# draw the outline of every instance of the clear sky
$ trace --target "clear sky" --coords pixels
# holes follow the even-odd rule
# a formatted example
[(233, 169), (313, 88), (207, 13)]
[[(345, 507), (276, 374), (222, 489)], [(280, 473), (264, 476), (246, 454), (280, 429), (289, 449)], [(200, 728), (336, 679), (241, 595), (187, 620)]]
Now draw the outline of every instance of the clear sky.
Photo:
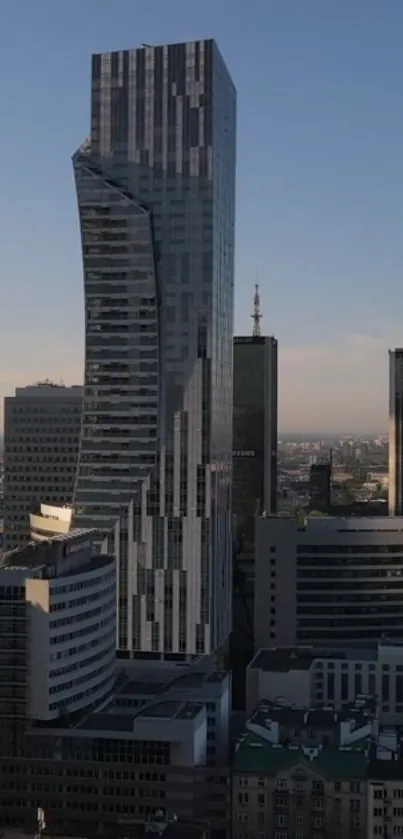
[(387, 428), (388, 346), (403, 345), (403, 0), (92, 0), (1, 0), (0, 39), (1, 186), (0, 191), (0, 396), (12, 392), (14, 387), (45, 377), (80, 383), (83, 370), (83, 304), (80, 245), (70, 157), (89, 130), (90, 58), (91, 52), (215, 36), (238, 88), (238, 183), (236, 281), (236, 332), (250, 333), (253, 286), (257, 276), (261, 289), (264, 331), (277, 335), (280, 349), (280, 430), (374, 430)]

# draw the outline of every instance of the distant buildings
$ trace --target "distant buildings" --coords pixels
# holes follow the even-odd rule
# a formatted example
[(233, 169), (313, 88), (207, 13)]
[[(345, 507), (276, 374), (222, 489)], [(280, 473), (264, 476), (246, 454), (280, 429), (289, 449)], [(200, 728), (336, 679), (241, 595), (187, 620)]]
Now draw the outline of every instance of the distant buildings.
[(83, 250), (86, 318), (86, 362), (83, 424), (76, 496), (77, 520), (82, 526), (95, 526), (110, 536), (111, 547), (119, 556), (119, 602), (118, 641), (120, 649), (166, 657), (204, 654), (226, 644), (231, 628), (231, 563), (232, 358), (236, 135), (236, 91), (218, 48), (212, 39), (97, 54), (92, 57), (92, 111), (90, 136), (74, 156)]
[(25, 545), (30, 539), (30, 513), (35, 512), (41, 502), (60, 506), (72, 503), (78, 458), (83, 390), (80, 386), (67, 387), (47, 382), (16, 389), (15, 397), (5, 397), (4, 452), (4, 549), (9, 550)]
[(273, 646), (293, 646), (297, 644), (337, 646), (368, 644), (383, 640), (403, 642), (403, 616), (400, 597), (403, 593), (403, 517), (309, 517), (299, 516), (295, 518), (277, 517), (259, 518), (256, 523), (255, 584), (255, 649)]
[(332, 468), (331, 463), (313, 463), (310, 468), (309, 491), (310, 510), (321, 512), (328, 514), (331, 508), (331, 488)]
[(403, 515), (403, 349), (396, 349), (389, 352), (389, 515)]

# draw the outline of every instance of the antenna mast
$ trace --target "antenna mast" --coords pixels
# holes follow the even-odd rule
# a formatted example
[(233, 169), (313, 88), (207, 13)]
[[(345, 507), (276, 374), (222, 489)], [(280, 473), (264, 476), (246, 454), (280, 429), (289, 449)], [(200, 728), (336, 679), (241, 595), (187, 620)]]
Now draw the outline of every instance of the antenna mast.
[(262, 316), (260, 309), (260, 300), (259, 285), (255, 283), (255, 292), (253, 302), (253, 312), (251, 316), (253, 320), (253, 337), (260, 337), (261, 333), (260, 327), (260, 323)]

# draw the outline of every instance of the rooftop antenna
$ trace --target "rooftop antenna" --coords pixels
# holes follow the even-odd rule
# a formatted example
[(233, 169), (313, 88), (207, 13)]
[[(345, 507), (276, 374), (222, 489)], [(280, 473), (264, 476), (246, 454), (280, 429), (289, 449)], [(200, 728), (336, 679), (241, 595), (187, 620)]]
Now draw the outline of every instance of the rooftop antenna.
[(251, 316), (253, 320), (253, 337), (260, 337), (261, 334), (260, 323), (262, 316), (260, 309), (260, 300), (259, 285), (255, 283), (255, 290), (253, 302), (253, 312)]

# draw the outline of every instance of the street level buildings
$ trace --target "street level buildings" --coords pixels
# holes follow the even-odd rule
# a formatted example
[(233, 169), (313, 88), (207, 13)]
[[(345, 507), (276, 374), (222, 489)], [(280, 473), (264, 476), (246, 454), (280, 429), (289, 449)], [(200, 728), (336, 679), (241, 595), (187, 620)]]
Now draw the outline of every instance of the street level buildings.
[(389, 516), (403, 515), (403, 349), (398, 348), (389, 352)]
[(259, 518), (256, 522), (255, 588), (255, 648), (303, 645), (336, 647), (372, 645), (382, 640), (395, 643), (403, 643), (403, 616), (401, 608), (401, 599), (403, 591), (403, 517), (350, 517), (312, 516), (291, 518), (278, 516)]
[(83, 389), (78, 386), (69, 387), (45, 381), (34, 386), (17, 388), (14, 397), (5, 397), (4, 446), (4, 549), (9, 550), (24, 546), (30, 539), (30, 513), (35, 512), (41, 502), (60, 506), (72, 503), (78, 459)]
[(91, 134), (74, 156), (84, 267), (86, 350), (84, 408), (76, 497), (77, 521), (83, 526), (97, 526), (108, 538), (118, 558), (118, 644), (123, 652), (179, 657), (208, 653), (226, 643), (231, 627), (232, 334), (233, 330), (236, 97), (229, 73), (214, 40), (137, 48), (92, 56)]

